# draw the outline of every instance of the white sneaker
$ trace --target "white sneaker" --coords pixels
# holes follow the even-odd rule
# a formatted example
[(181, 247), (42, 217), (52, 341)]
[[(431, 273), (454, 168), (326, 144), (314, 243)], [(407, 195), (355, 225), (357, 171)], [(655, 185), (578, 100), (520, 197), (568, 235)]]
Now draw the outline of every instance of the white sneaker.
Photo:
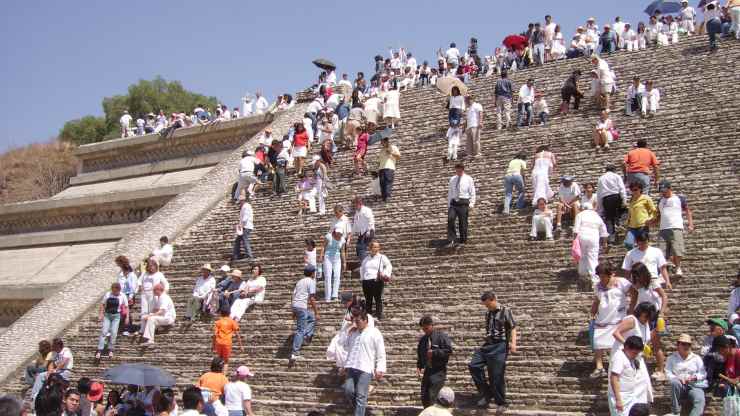
[(121, 334), (124, 336), (128, 336), (132, 335), (127, 331), (125, 331)]
[(296, 361), (301, 359), (301, 356), (296, 354), (292, 354), (290, 358), (291, 361)]
[(678, 266), (675, 270), (675, 275), (678, 276), (683, 276), (683, 273), (681, 268), (679, 267)]

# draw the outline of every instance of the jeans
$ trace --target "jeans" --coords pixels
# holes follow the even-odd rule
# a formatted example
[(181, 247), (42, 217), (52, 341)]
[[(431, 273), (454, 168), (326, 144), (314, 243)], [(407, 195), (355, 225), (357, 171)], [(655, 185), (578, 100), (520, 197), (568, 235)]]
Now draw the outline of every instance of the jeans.
[(706, 29), (708, 34), (710, 46), (711, 50), (717, 49), (717, 41), (718, 35), (720, 35), (722, 31), (722, 24), (720, 18), (714, 18), (706, 22)]
[(39, 374), (46, 371), (46, 368), (42, 366), (39, 367), (35, 365), (30, 365), (26, 367), (24, 379), (24, 383), (31, 386), (33, 385), (36, 377)]
[(429, 75), (427, 74), (420, 74), (419, 81), (421, 86), (429, 85)]
[(518, 195), (515, 207), (521, 210), (524, 206), (524, 184), (522, 176), (518, 174), (506, 175), (504, 179), (505, 199), (503, 212), (507, 214), (510, 212), (510, 206), (513, 194), (513, 189), (516, 188)]
[(524, 124), (523, 119), (526, 112), (527, 125), (531, 125), (533, 116), (532, 107), (532, 103), (522, 103), (518, 103), (518, 107), (517, 126), (523, 126)]
[(241, 246), (244, 245), (245, 256), (252, 259), (253, 255), (250, 242), (250, 238), (252, 230), (244, 229), (242, 236), (237, 236), (234, 241), (232, 254), (234, 259), (242, 259), (241, 252)]
[(245, 414), (243, 410), (228, 410), (228, 416), (244, 416), (244, 414)]
[(370, 234), (363, 236), (359, 236), (356, 243), (356, 255), (360, 264), (367, 255), (368, 251), (368, 247), (374, 236), (374, 232), (370, 232)]
[(438, 370), (434, 371), (429, 369), (425, 369), (421, 383), (421, 398), (424, 409), (436, 403), (438, 394), (441, 389), (444, 385), (446, 380), (446, 370)]
[(700, 388), (682, 384), (680, 381), (675, 380), (670, 382), (671, 386), (671, 399), (672, 413), (677, 414), (681, 414), (681, 399), (687, 397), (689, 398), (692, 403), (691, 411), (688, 415), (693, 416), (701, 416), (703, 413), (705, 405), (705, 396), (704, 391)]
[(296, 328), (293, 339), (292, 352), (293, 355), (298, 354), (303, 344), (304, 338), (313, 336), (315, 325), (315, 318), (313, 313), (307, 309), (293, 307), (292, 310), (296, 317)]
[(498, 343), (487, 344), (476, 350), (468, 366), (472, 377), (479, 393), (489, 400), (492, 399), (498, 405), (506, 405), (505, 388), (505, 374), (507, 354), (507, 342), (496, 342)]
[(539, 114), (539, 118), (542, 125), (546, 125), (548, 120), (548, 113), (544, 112), (542, 112)]
[(620, 213), (622, 204), (622, 198), (620, 194), (606, 195), (602, 200), (603, 211), (604, 219), (609, 236), (609, 240), (613, 243), (615, 236), (615, 229), (619, 222)]
[[(363, 294), (366, 301), (365, 312), (372, 315), (378, 319), (382, 319), (383, 308), (382, 297), (384, 286), (384, 282), (376, 279), (370, 279), (366, 280), (362, 280), (362, 284)], [(373, 313), (373, 307), (375, 303), (375, 313)]]
[(341, 275), (341, 267), (342, 265), (341, 256), (338, 252), (335, 256), (324, 255), (323, 270), (325, 281), (325, 299), (328, 303), (333, 297), (334, 299), (338, 298), (338, 293), (340, 285)]
[(110, 333), (109, 351), (113, 351), (115, 344), (121, 317), (120, 313), (111, 314), (106, 312), (104, 315), (102, 328), (98, 343), (98, 351), (102, 351), (105, 346), (105, 340), (108, 333)]
[(629, 189), (629, 184), (637, 182), (641, 183), (643, 186), (643, 194), (648, 195), (650, 190), (651, 180), (649, 174), (641, 172), (632, 172), (627, 174), (627, 186)]
[(354, 416), (364, 416), (368, 398), (369, 386), (372, 379), (372, 374), (360, 371), (360, 370), (348, 367), (346, 379), (343, 386), (345, 396), (354, 409)]
[(456, 238), (456, 219), (459, 225), (459, 229), (460, 243), (465, 243), (468, 235), (468, 220), (469, 206), (467, 201), (463, 202), (457, 202), (453, 200), (450, 204), (448, 211), (447, 237), (449, 241), (454, 242)]
[(381, 196), (384, 202), (391, 197), (395, 170), (393, 169), (380, 169), (378, 172), (381, 192)]

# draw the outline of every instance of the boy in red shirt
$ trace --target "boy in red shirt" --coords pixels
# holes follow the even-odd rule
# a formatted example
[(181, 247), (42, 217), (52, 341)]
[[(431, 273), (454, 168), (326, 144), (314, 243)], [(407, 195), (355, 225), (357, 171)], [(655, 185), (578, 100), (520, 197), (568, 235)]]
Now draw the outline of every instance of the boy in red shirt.
[(232, 337), (235, 334), (239, 342), (240, 350), (244, 350), (241, 337), (239, 333), (239, 327), (238, 323), (229, 317), (229, 311), (225, 309), (220, 310), (221, 318), (216, 321), (214, 325), (214, 333), (212, 339), (212, 346), (214, 353), (223, 359), (224, 363), (228, 363), (232, 349)]

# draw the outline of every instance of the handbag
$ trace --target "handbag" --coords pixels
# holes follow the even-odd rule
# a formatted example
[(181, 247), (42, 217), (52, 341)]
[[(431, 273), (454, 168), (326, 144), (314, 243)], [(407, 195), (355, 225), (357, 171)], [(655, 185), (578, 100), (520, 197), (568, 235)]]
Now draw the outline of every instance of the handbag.
[(737, 416), (740, 412), (740, 394), (736, 387), (729, 387), (728, 394), (723, 400), (723, 405), (722, 416)]
[(610, 127), (608, 130), (611, 135), (612, 135), (612, 139), (615, 141), (619, 139), (620, 135), (620, 133), (618, 129), (614, 127)]
[(572, 243), (571, 250), (571, 255), (574, 262), (575, 263), (579, 263), (582, 256), (580, 241), (578, 238), (575, 238)]
[(382, 273), (383, 259), (384, 256), (381, 254), (379, 257), (379, 265), (378, 269), (377, 278), (376, 276), (377, 281), (381, 281), (385, 283), (390, 283), (391, 281), (391, 277)]

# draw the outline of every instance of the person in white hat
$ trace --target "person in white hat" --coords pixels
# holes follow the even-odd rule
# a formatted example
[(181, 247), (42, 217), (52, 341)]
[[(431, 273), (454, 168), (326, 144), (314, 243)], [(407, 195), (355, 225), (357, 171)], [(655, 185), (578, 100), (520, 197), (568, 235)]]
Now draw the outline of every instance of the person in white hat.
[(454, 408), (454, 397), (455, 399), (454, 391), (449, 387), (443, 387), (439, 392), (437, 398), (437, 402), (423, 410), (418, 416), (452, 416), (451, 409)]
[(254, 375), (247, 366), (242, 365), (237, 368), (231, 382), (227, 383), (224, 387), (225, 408), (229, 411), (229, 416), (254, 416), (251, 406), (252, 398), (252, 392), (251, 388), (245, 381), (249, 378), (253, 377)]
[(338, 223), (330, 232), (325, 235), (325, 241), (323, 247), (323, 272), (325, 280), (325, 302), (335, 301), (338, 299), (340, 283), (341, 283), (342, 263), (341, 255), (346, 242), (344, 235), (345, 227)]
[(600, 242), (606, 247), (609, 234), (605, 224), (601, 217), (594, 209), (592, 203), (587, 202), (580, 205), (581, 211), (576, 215), (573, 228), (574, 240), (578, 239), (581, 251), (581, 256), (578, 263), (578, 269), (579, 275), (591, 279), (594, 285), (599, 281), (596, 271), (598, 261)]
[(203, 311), (204, 301), (216, 286), (216, 281), (212, 274), (213, 270), (210, 264), (208, 263), (202, 265), (201, 270), (201, 275), (197, 278), (190, 298), (188, 299), (186, 307), (185, 319), (189, 321), (193, 319), (199, 319)]
[(693, 35), (695, 31), (695, 21), (697, 13), (693, 7), (689, 6), (689, 0), (681, 0), (681, 9), (679, 13), (681, 17), (681, 28), (689, 35)]
[(702, 358), (691, 351), (692, 339), (689, 334), (680, 334), (677, 341), (677, 350), (668, 358), (666, 366), (666, 376), (670, 384), (669, 393), (671, 397), (672, 414), (666, 416), (681, 415), (682, 401), (688, 398), (692, 405), (690, 416), (699, 416), (703, 414), (705, 403), (704, 389), (708, 387), (706, 379), (706, 372)]

